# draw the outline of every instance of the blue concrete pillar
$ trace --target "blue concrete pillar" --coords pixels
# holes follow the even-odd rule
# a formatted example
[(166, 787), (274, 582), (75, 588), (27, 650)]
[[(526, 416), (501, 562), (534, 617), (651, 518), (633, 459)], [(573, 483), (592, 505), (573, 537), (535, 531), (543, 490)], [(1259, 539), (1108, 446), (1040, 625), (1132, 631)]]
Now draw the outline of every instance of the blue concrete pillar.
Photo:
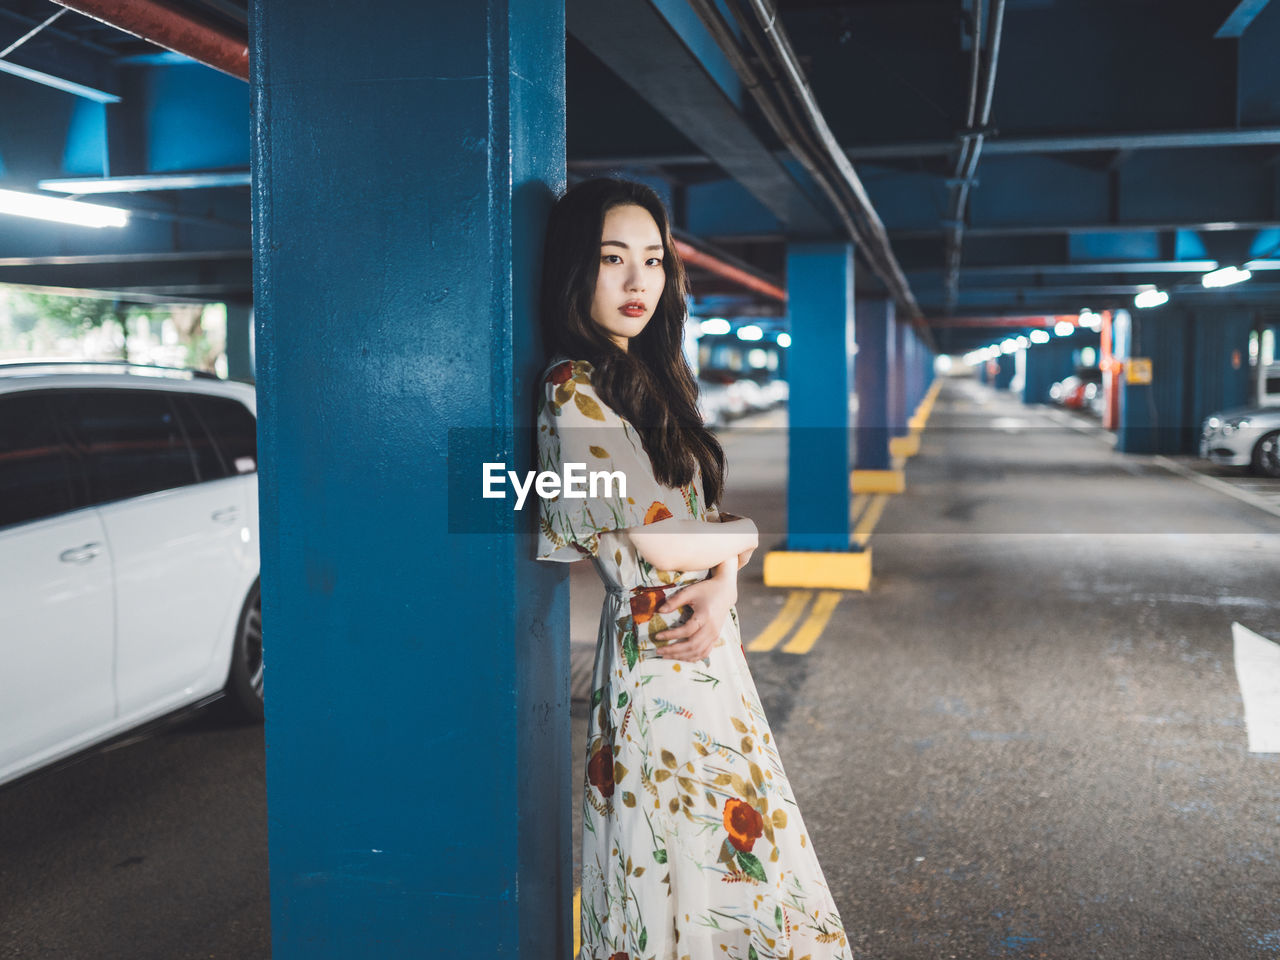
[(253, 316), (253, 310), (250, 304), (233, 303), (229, 302), (225, 304), (226, 310), (226, 340), (227, 374), (229, 379), (251, 383), (255, 380), (250, 347), (250, 332)]
[(1027, 349), (1025, 378), (1022, 393), (1023, 404), (1048, 404), (1054, 402), (1050, 395), (1050, 389), (1053, 384), (1069, 376), (1074, 372), (1073, 345), (1070, 339), (1055, 338), (1046, 344), (1033, 344)]
[(1198, 308), (1195, 313), (1192, 356), (1194, 367), (1188, 419), (1192, 436), (1184, 438), (1185, 452), (1198, 451), (1199, 426), (1210, 413), (1249, 404), (1254, 394), (1249, 365), (1249, 338), (1254, 325), (1254, 311), (1241, 306), (1224, 306), (1212, 308)]
[(564, 22), (562, 0), (472, 4), (427, 0), (386, 0), (378, 5), (251, 0), (254, 231), (269, 839), (273, 960), (569, 957), (571, 866), (566, 570), (532, 560), (535, 511), (506, 511), (497, 531), (467, 525), (483, 489), (477, 472), (471, 500), (448, 497), (452, 440), (469, 428), (492, 438), (487, 457), (521, 471), (534, 464), (532, 426), (541, 353), (535, 332), (540, 245), (547, 210), (565, 183)]
[(855, 359), (855, 383), (858, 402), (857, 406), (856, 465), (859, 470), (882, 470), (890, 468), (888, 412), (889, 366), (889, 333), (894, 325), (895, 305), (891, 299), (858, 300), (856, 311), (857, 352)]
[(848, 551), (850, 547), (850, 474), (853, 464), (851, 408), (853, 400), (854, 296), (853, 245), (845, 243), (802, 243), (787, 247), (787, 279), (792, 342), (789, 361), (793, 373), (789, 398), (788, 550), (796, 551)]
[(998, 368), (992, 384), (996, 390), (1008, 390), (1016, 372), (1016, 362), (1014, 354), (1002, 354), (997, 358)]
[(1178, 453), (1184, 446), (1183, 436), (1187, 428), (1185, 411), (1187, 387), (1191, 373), (1188, 355), (1192, 319), (1189, 313), (1181, 309), (1168, 307), (1157, 310), (1132, 312), (1126, 366), (1133, 357), (1151, 360), (1152, 378), (1149, 384), (1130, 383), (1125, 376), (1121, 382), (1121, 410), (1116, 449), (1127, 453)]
[(907, 409), (907, 389), (906, 324), (902, 321), (891, 323), (888, 340), (889, 368), (888, 420), (891, 437), (901, 436), (910, 432), (907, 422), (912, 412)]

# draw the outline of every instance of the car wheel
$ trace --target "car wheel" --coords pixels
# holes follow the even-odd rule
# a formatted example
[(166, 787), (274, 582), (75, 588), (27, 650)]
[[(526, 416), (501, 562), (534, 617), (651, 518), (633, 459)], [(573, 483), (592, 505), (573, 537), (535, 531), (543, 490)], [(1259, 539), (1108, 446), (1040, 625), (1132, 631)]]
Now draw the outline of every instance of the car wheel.
[(1253, 450), (1252, 465), (1255, 471), (1269, 477), (1280, 478), (1280, 431), (1272, 431), (1261, 438)]
[(264, 716), (264, 663), (262, 641), (260, 583), (255, 582), (248, 595), (238, 621), (226, 691), (228, 698), (241, 714), (247, 719), (261, 721)]

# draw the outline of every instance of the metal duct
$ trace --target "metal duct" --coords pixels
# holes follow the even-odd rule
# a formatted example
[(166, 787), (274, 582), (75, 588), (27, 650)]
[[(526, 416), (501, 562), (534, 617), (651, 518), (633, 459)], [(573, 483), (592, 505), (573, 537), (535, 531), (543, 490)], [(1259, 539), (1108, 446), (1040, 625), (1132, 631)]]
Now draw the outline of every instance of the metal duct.
[(172, 51), (184, 55), (213, 68), (245, 81), (249, 80), (249, 54), (247, 40), (190, 17), (153, 0), (53, 0), (61, 5)]

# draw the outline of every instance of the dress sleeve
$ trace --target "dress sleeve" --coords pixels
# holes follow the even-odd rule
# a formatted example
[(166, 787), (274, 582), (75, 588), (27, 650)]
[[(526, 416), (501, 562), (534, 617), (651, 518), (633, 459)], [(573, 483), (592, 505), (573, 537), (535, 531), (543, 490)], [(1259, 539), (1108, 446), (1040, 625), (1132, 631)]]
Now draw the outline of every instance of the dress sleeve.
[[(538, 411), (538, 469), (566, 477), (565, 464), (576, 464), (573, 491), (585, 495), (569, 496), (565, 488), (552, 497), (538, 497), (539, 521), (537, 560), (572, 561), (597, 554), (599, 534), (658, 521), (672, 515), (656, 497), (651, 464), (636, 431), (600, 399), (591, 383), (591, 365), (582, 361), (566, 361), (552, 368), (544, 380)], [(594, 492), (590, 478), (593, 473), (609, 474), (608, 478), (598, 478)]]

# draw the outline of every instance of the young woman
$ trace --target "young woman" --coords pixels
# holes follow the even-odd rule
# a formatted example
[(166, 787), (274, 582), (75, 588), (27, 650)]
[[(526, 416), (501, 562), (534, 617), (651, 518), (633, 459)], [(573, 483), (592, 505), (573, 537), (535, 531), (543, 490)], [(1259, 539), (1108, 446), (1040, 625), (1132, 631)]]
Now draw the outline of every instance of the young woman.
[(800, 816), (744, 656), (736, 613), (737, 573), (759, 543), (753, 521), (718, 512), (724, 473), (724, 452), (698, 414), (696, 382), (682, 352), (688, 286), (659, 196), (641, 183), (595, 178), (571, 188), (553, 207), (547, 229), (543, 276), (542, 320), (552, 359), (544, 375), (538, 407), (539, 469), (564, 474), (565, 464), (583, 464), (579, 476), (602, 471), (625, 476), (625, 492), (599, 484), (589, 497), (540, 498), (538, 559), (569, 561), (591, 556), (608, 592), (600, 623), (592, 685), (584, 814), (581, 926), (583, 960), (844, 958), (850, 956), (845, 933)]

